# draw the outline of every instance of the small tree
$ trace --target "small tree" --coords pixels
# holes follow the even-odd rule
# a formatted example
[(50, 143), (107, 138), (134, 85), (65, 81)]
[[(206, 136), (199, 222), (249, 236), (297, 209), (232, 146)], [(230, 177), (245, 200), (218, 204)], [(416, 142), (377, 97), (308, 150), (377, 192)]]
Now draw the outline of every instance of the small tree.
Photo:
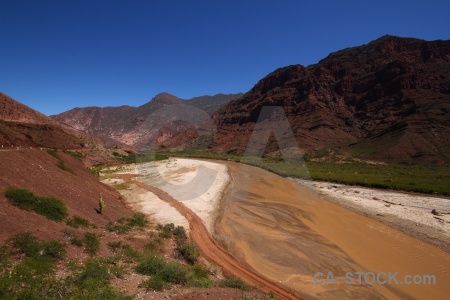
[(102, 193), (100, 193), (99, 202), (99, 211), (101, 215), (103, 212), (104, 207), (106, 206), (103, 200)]

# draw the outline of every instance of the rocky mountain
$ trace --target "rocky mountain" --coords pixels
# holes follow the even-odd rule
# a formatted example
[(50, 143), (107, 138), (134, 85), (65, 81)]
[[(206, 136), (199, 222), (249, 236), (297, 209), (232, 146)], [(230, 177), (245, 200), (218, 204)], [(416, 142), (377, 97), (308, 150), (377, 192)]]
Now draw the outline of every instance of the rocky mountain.
[(220, 94), (213, 96), (203, 96), (187, 100), (183, 100), (167, 93), (161, 93), (154, 97), (150, 102), (138, 107), (125, 106), (115, 107), (98, 107), (76, 108), (58, 115), (51, 116), (53, 119), (98, 137), (111, 138), (126, 144), (139, 148), (148, 147), (149, 143), (156, 142), (158, 147), (206, 147), (211, 141), (212, 136), (210, 115), (216, 112), (225, 105), (243, 94), (234, 94), (228, 95)]
[[(248, 148), (252, 134), (266, 132), (262, 129), (275, 130), (275, 138), (271, 137), (267, 144), (257, 146), (267, 155), (279, 155), (279, 144), (299, 146), (300, 152), (316, 158), (334, 157), (338, 159), (348, 157), (394, 162), (429, 162), (442, 163), (450, 161), (450, 59), (450, 41), (429, 41), (391, 36), (384, 36), (365, 45), (345, 49), (331, 54), (316, 64), (308, 66), (294, 65), (278, 69), (266, 76), (244, 95), (220, 95), (183, 100), (165, 93), (158, 95), (149, 102), (139, 107), (128, 106), (100, 108), (96, 107), (78, 108), (52, 117), (75, 128), (97, 136), (108, 137), (138, 148), (153, 146), (164, 148), (209, 148), (215, 152), (243, 154)], [(279, 106), (281, 110), (262, 110), (266, 107)], [(253, 140), (263, 142), (265, 138), (254, 136)], [(284, 133), (279, 130), (280, 126), (290, 129)], [(263, 121), (255, 132), (255, 125), (258, 121)], [(279, 116), (287, 117), (284, 122)]]
[[(450, 41), (428, 41), (390, 36), (385, 36), (366, 45), (342, 50), (331, 54), (317, 64), (306, 67), (299, 65), (294, 65), (278, 69), (259, 81), (253, 88), (242, 97), (233, 101), (214, 116), (218, 130), (212, 149), (219, 152), (244, 153), (258, 118), (273, 119), (274, 115), (261, 117), (260, 113), (263, 106), (281, 106), (284, 110), (299, 147), (306, 150), (312, 156), (337, 155), (398, 162), (424, 161), (441, 163), (450, 161), (450, 49)], [(266, 154), (277, 151), (277, 143), (272, 138), (265, 149)]]
[(97, 139), (90, 136), (85, 133), (61, 124), (50, 118), (16, 101), (4, 94), (0, 92), (0, 143), (5, 148), (15, 146), (44, 147), (48, 148), (65, 149), (96, 149), (103, 148), (103, 144)]

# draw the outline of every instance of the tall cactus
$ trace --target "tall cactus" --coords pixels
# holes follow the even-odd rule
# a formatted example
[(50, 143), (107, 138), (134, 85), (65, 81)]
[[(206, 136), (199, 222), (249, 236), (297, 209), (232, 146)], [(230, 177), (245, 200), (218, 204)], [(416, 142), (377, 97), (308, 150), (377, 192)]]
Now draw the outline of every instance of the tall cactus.
[(99, 211), (101, 215), (103, 212), (104, 207), (106, 206), (103, 200), (102, 193), (100, 193), (99, 202)]

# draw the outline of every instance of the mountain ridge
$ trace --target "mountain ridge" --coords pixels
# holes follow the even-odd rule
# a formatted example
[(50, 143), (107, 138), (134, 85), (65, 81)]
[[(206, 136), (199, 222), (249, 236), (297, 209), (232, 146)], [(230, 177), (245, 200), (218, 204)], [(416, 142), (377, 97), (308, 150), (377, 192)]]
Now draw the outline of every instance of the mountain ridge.
[[(112, 138), (130, 146), (143, 146), (138, 140), (151, 140), (150, 136), (155, 137), (159, 144), (167, 143), (171, 146), (178, 144), (183, 144), (186, 140), (184, 136), (183, 130), (190, 132), (189, 136), (197, 136), (191, 126), (184, 124), (175, 123), (171, 124), (170, 120), (176, 121), (176, 116), (181, 114), (180, 110), (187, 110), (186, 115), (196, 115), (202, 112), (205, 114), (204, 118), (213, 113), (233, 99), (243, 94), (217, 94), (213, 96), (201, 96), (186, 100), (183, 100), (166, 92), (158, 94), (149, 101), (139, 106), (99, 107), (76, 108), (60, 114), (51, 116), (55, 120), (91, 134), (95, 136)], [(169, 122), (165, 128), (166, 130), (161, 135), (156, 137), (154, 132), (151, 132), (142, 137), (143, 132), (148, 128), (149, 122), (154, 126), (152, 118), (156, 118), (156, 111), (164, 112)], [(173, 112), (169, 112), (172, 108)]]
[[(450, 161), (450, 150), (445, 141), (450, 140), (450, 41), (441, 40), (431, 41), (386, 35), (364, 45), (348, 48), (331, 53), (317, 63), (308, 66), (292, 65), (276, 69), (260, 80), (246, 93), (224, 97), (216, 104), (210, 105), (208, 98), (197, 97), (190, 100), (194, 105), (166, 93), (158, 94), (150, 101), (138, 107), (99, 108), (89, 114), (89, 109), (79, 109), (80, 117), (73, 111), (65, 112), (52, 118), (98, 136), (106, 136), (137, 147), (145, 148), (152, 141), (156, 141), (157, 147), (181, 149), (192, 148), (209, 149), (214, 152), (243, 154), (245, 150), (263, 106), (279, 106), (283, 108), (298, 145), (310, 158), (333, 157), (339, 159), (350, 157), (390, 162), (430, 162), (442, 164)], [(271, 139), (265, 150), (265, 155), (275, 155), (279, 149), (277, 141)], [(212, 119), (217, 130), (207, 130), (208, 117)], [(197, 118), (194, 125), (185, 123), (187, 117)], [(203, 116), (196, 115), (197, 109), (207, 113)], [(203, 133), (203, 138), (199, 140), (199, 132)], [(161, 116), (154, 115), (164, 111)]]
[(0, 92), (0, 143), (5, 146), (19, 146), (42, 147), (60, 149), (81, 149), (86, 147), (103, 148), (103, 143), (83, 132), (64, 125), (42, 114)]
[[(443, 141), (450, 139), (449, 130), (450, 88), (450, 41), (424, 41), (419, 39), (384, 36), (365, 45), (349, 48), (332, 53), (318, 63), (306, 67), (299, 65), (292, 65), (275, 70), (256, 83), (254, 87), (241, 98), (230, 102), (228, 106), (214, 116), (218, 125), (217, 136), (212, 147), (213, 151), (243, 153), (261, 107), (278, 105), (284, 108), (300, 147), (305, 147), (314, 157), (319, 151), (341, 152), (345, 155), (358, 156), (374, 159), (400, 162), (417, 160), (445, 162), (450, 160), (448, 148)], [(272, 142), (268, 147), (268, 152), (276, 151), (276, 145)], [(434, 127), (436, 132), (430, 133)]]

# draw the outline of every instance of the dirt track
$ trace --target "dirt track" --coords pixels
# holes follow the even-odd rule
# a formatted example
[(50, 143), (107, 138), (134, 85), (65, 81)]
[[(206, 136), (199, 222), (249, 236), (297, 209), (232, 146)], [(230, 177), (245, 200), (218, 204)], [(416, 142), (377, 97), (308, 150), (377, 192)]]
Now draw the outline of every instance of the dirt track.
[(255, 286), (266, 292), (272, 292), (276, 295), (285, 299), (302, 299), (292, 291), (272, 281), (250, 269), (242, 264), (235, 258), (216, 243), (209, 234), (205, 226), (199, 217), (188, 208), (165, 192), (157, 188), (149, 186), (141, 182), (131, 179), (137, 175), (125, 174), (115, 175), (115, 176), (149, 191), (155, 194), (161, 199), (165, 201), (178, 210), (189, 221), (190, 227), (190, 238), (198, 245), (203, 257), (221, 267), (225, 274), (229, 274), (241, 279), (250, 285)]

